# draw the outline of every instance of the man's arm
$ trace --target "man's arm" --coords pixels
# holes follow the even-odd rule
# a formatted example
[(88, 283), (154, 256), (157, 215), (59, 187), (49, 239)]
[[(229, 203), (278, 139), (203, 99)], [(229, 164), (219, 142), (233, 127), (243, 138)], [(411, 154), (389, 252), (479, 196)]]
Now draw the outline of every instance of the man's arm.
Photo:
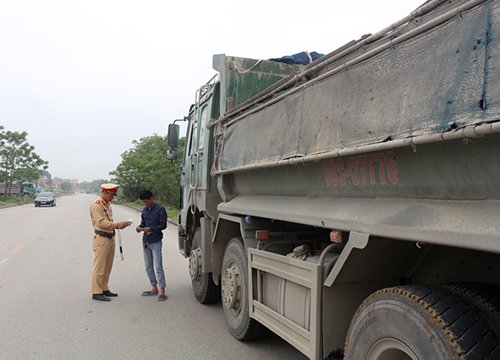
[(150, 226), (150, 231), (155, 232), (164, 230), (167, 226), (167, 214), (165, 209), (163, 206), (159, 209), (158, 214), (158, 225), (156, 225)]

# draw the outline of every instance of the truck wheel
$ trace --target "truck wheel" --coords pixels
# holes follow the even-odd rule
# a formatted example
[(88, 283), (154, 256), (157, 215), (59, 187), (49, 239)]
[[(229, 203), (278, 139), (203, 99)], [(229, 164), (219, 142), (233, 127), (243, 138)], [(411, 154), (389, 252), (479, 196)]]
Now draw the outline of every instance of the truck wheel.
[(499, 338), (500, 336), (500, 288), (496, 286), (484, 283), (476, 282), (461, 282), (459, 283), (454, 283), (443, 285), (444, 288), (456, 294), (461, 296), (466, 300), (475, 305), (477, 309), (482, 312), (484, 318), (489, 322), (492, 329)]
[(192, 287), (195, 297), (200, 303), (205, 304), (217, 302), (220, 298), (220, 287), (215, 284), (212, 279), (212, 273), (202, 273), (202, 261), (201, 238), (201, 229), (197, 228), (194, 234), (192, 248), (189, 260), (189, 269), (192, 282)]
[(499, 339), (489, 327), (481, 312), (473, 305), (460, 296), (442, 288), (430, 286), (409, 285), (383, 289), (369, 296), (358, 309), (351, 322), (346, 340), (345, 359), (382, 360), (398, 359), (403, 360), (416, 360), (445, 359), (449, 360), (500, 359)]
[(221, 291), (224, 315), (227, 327), (232, 336), (239, 340), (247, 340), (255, 338), (262, 334), (263, 330), (262, 325), (249, 316), (248, 292), (248, 270), (247, 259), (243, 243), (241, 238), (235, 237), (229, 241), (225, 249), (222, 266), (221, 283)]

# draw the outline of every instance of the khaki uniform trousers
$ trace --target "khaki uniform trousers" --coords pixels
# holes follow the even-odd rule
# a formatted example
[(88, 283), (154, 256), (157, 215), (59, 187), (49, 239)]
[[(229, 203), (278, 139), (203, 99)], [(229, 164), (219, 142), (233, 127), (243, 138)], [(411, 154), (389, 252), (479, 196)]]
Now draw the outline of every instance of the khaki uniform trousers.
[(109, 278), (113, 263), (115, 248), (115, 241), (114, 237), (110, 239), (96, 234), (93, 239), (93, 245), (94, 257), (92, 277), (92, 294), (100, 294), (104, 291), (109, 290), (108, 283)]

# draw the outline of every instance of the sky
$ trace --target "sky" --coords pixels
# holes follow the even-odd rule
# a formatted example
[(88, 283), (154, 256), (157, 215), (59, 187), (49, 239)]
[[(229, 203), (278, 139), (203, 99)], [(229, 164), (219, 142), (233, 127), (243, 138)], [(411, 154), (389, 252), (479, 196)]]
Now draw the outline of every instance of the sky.
[(83, 181), (111, 178), (109, 174), (121, 161), (121, 155), (133, 146), (132, 141), (155, 134), (166, 135), (168, 123), (186, 115), (195, 95), (195, 91), (216, 73), (212, 68), (212, 54), (222, 54), (259, 59), (268, 59), (305, 51), (330, 52), (350, 41), (359, 39), (364, 34), (378, 32), (415, 10), (425, 0), (330, 0), (288, 1), (256, 0), (249, 2), (222, 0), (203, 1), (127, 0), (1, 0), (0, 5), (0, 122), (7, 130), (28, 132), (28, 142), (35, 147), (35, 152), (50, 164), (48, 170), (53, 177)]

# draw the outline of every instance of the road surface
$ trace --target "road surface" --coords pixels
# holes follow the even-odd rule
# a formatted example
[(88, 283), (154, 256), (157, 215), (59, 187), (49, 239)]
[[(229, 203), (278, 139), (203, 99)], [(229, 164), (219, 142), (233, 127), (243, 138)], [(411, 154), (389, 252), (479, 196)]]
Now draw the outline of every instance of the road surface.
[(121, 231), (125, 260), (121, 262), (117, 249), (109, 288), (120, 295), (106, 303), (91, 300), (90, 279), (93, 253), (91, 247), (92, 230), (88, 211), (88, 207), (95, 197), (91, 195), (74, 195), (57, 199), (57, 207), (34, 208), (33, 204), (0, 209), (0, 359), (10, 360), (81, 359), (111, 360), (136, 359), (239, 359), (275, 359), (302, 360), (307, 359), (301, 353), (273, 334), (257, 341), (239, 343), (226, 330), (220, 303), (208, 306), (197, 303), (192, 294), (187, 261), (177, 251), (176, 227), (170, 224), (165, 233), (164, 248), (164, 264), (166, 272), (168, 301), (158, 302), (156, 297), (140, 297), (141, 292), (150, 289), (144, 269), (140, 239), (133, 229), (140, 219), (140, 212), (118, 205), (113, 206), (115, 220), (134, 219), (133, 227)]

